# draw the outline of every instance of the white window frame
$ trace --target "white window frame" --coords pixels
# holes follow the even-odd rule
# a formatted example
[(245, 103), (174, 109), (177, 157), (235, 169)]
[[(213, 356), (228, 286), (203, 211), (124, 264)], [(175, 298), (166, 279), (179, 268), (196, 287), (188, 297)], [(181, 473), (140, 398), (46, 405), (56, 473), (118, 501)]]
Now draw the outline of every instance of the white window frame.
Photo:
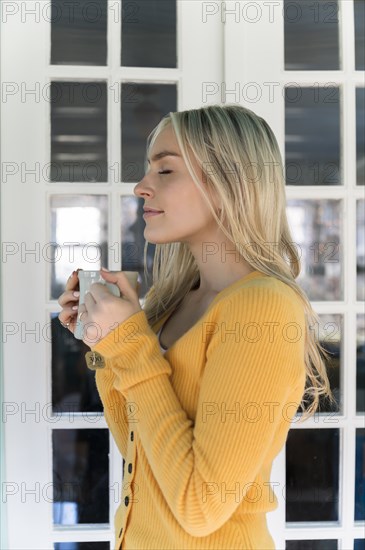
[[(55, 423), (50, 420), (47, 407), (51, 402), (51, 344), (24, 331), (39, 322), (42, 328), (48, 324), (50, 313), (59, 310), (57, 302), (48, 298), (51, 267), (40, 255), (22, 257), (20, 248), (31, 250), (39, 242), (41, 247), (50, 241), (49, 197), (53, 194), (107, 194), (109, 199), (109, 243), (120, 242), (120, 197), (132, 194), (135, 184), (119, 184), (110, 166), (120, 165), (120, 97), (107, 101), (109, 183), (48, 183), (39, 168), (37, 178), (24, 172), (37, 164), (42, 168), (50, 162), (50, 103), (41, 95), (52, 80), (86, 81), (105, 80), (110, 87), (119, 82), (154, 83), (177, 83), (178, 109), (198, 107), (201, 103), (201, 81), (222, 80), (222, 25), (218, 21), (208, 26), (201, 21), (202, 4), (200, 0), (177, 0), (178, 67), (174, 69), (120, 67), (121, 2), (108, 0), (108, 67), (50, 66), (49, 61), (51, 31), (50, 12), (42, 13), (42, 2), (31, 0), (17, 0), (1, 6), (1, 60), (3, 85), (6, 91), (2, 104), (1, 162), (6, 175), (1, 188), (3, 257), (1, 287), (3, 331), (18, 330), (14, 335), (7, 334), (2, 350), (4, 387), (3, 394), (5, 456), (5, 478), (2, 485), (7, 521), (3, 545), (10, 549), (52, 549), (55, 541), (109, 540), (112, 549), (114, 544), (114, 514), (118, 505), (121, 483), (122, 459), (110, 435), (110, 524), (97, 526), (83, 525), (55, 530), (52, 523), (52, 429), (108, 428), (102, 415), (91, 423), (87, 414), (67, 414)], [(37, 89), (34, 98), (23, 93), (33, 88)], [(19, 172), (11, 178), (8, 171), (12, 165)], [(110, 269), (120, 268), (111, 258)], [(9, 250), (18, 246), (20, 250), (11, 255)]]

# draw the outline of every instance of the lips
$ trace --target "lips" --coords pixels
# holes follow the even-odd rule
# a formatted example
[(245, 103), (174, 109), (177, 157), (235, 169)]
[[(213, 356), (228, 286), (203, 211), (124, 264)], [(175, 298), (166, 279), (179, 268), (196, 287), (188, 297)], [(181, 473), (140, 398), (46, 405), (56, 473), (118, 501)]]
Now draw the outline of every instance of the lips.
[(162, 213), (165, 213), (162, 211), (156, 211), (148, 210), (143, 214), (143, 218), (151, 217), (159, 215)]
[(144, 212), (147, 213), (151, 212), (152, 213), (160, 213), (164, 212), (156, 209), (151, 208), (147, 207), (145, 209), (144, 207)]

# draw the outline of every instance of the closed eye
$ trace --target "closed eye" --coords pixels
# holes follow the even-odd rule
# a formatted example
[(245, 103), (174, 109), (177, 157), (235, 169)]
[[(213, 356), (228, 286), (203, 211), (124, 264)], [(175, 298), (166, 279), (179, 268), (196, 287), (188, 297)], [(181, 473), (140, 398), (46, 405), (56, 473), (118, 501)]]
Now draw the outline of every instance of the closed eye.
[(168, 174), (172, 173), (172, 170), (163, 170), (158, 172), (160, 173), (158, 174), (165, 175), (163, 174)]

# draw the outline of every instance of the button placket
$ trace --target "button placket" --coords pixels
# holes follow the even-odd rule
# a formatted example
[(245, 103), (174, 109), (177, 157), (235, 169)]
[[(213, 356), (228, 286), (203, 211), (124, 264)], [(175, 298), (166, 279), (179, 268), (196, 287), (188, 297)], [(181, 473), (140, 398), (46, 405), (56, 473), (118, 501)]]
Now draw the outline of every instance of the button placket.
[[(135, 434), (133, 430), (130, 431), (126, 458), (123, 461), (123, 478), (121, 500), (121, 506), (123, 506), (125, 510), (123, 517), (123, 524), (119, 531), (117, 544), (117, 548), (120, 548), (125, 532), (125, 528), (132, 504), (130, 496), (131, 494), (131, 486), (134, 475), (134, 471), (133, 463), (135, 463), (136, 451), (135, 438)], [(128, 465), (126, 470), (125, 465)], [(128, 494), (126, 494), (128, 490)]]

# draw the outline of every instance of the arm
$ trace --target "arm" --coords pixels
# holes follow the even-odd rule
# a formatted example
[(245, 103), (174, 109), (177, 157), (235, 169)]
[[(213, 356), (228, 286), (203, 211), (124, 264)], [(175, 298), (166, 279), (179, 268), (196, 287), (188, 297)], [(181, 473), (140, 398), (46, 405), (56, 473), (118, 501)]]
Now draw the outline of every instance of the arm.
[[(239, 481), (241, 488), (254, 481), (272, 445), (276, 430), (283, 421), (281, 412), (294, 387), (304, 382), (303, 347), (304, 332), (300, 340), (295, 343), (281, 336), (282, 326), (270, 343), (269, 331), (256, 342), (249, 341), (248, 337), (236, 340), (235, 336), (227, 334), (224, 340), (221, 329), (213, 335), (207, 349), (207, 360), (202, 381), (195, 425), (182, 408), (169, 379), (172, 367), (161, 354), (156, 336), (150, 328), (143, 311), (134, 315), (97, 344), (94, 350), (106, 357), (112, 358), (112, 368), (116, 375), (115, 386), (119, 392), (138, 404), (138, 432), (152, 471), (173, 514), (184, 529), (193, 536), (207, 536), (224, 524), (240, 504), (232, 499), (222, 502), (220, 490), (204, 499), (204, 488), (210, 483), (232, 487)], [(264, 323), (276, 322), (282, 325), (294, 322), (300, 323), (304, 331), (304, 316), (299, 307), (293, 306), (288, 298), (266, 289), (255, 289), (255, 292), (246, 292), (226, 302), (220, 309), (217, 325), (219, 330), (225, 324), (227, 332), (238, 323), (240, 332), (248, 322), (259, 325), (264, 335)], [(243, 419), (236, 421), (233, 414), (222, 415), (223, 407), (227, 411), (234, 409), (237, 402), (241, 410), (248, 403), (254, 403), (260, 408), (261, 414), (254, 423)], [(128, 322), (138, 327), (134, 342), (124, 342), (128, 329)], [(277, 414), (273, 414), (273, 408), (264, 404), (275, 403)]]

